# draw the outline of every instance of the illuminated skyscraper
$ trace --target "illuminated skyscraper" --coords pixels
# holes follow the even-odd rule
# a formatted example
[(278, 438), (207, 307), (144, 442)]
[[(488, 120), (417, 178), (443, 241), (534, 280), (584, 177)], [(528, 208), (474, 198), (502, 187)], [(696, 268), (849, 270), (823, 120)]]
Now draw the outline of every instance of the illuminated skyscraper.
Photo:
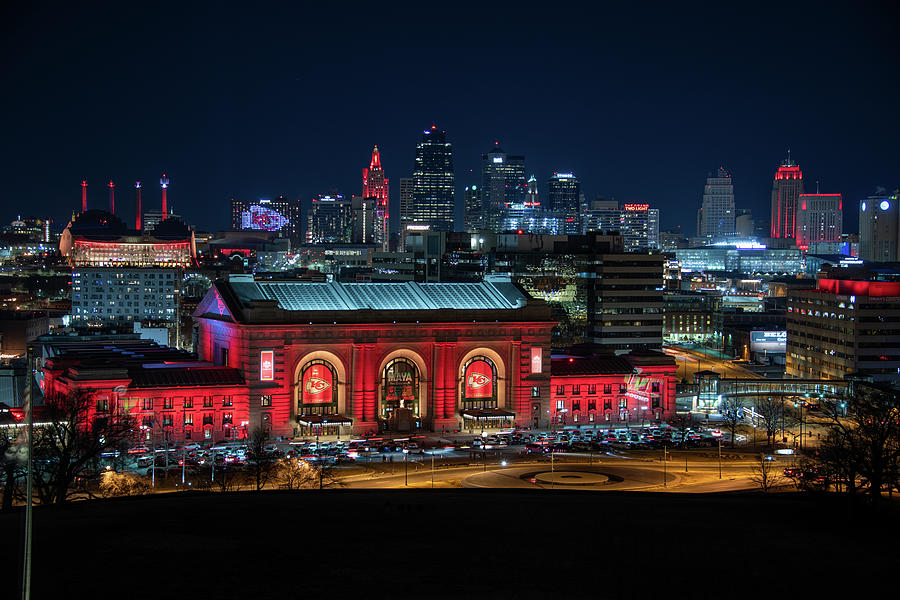
[(231, 226), (234, 231), (252, 230), (276, 232), (282, 237), (287, 237), (294, 243), (302, 242), (301, 233), (302, 212), (300, 200), (291, 201), (280, 195), (277, 199), (242, 200), (231, 198)]
[(464, 193), (464, 221), (465, 231), (470, 232), (475, 232), (484, 227), (483, 222), (483, 214), (479, 190), (477, 185), (465, 186)]
[(454, 224), (454, 171), (451, 145), (447, 140), (445, 131), (438, 130), (435, 125), (423, 133), (422, 140), (417, 145), (413, 176), (412, 203), (406, 207), (406, 212), (401, 212), (401, 224), (416, 223), (429, 225), (433, 231), (452, 231)]
[(559, 234), (582, 234), (582, 219), (580, 207), (581, 193), (580, 183), (573, 173), (562, 173), (556, 172), (548, 181), (548, 201), (550, 210), (558, 214), (560, 223), (559, 228)]
[(782, 163), (778, 169), (774, 178), (771, 203), (771, 224), (770, 237), (775, 238), (796, 238), (797, 212), (799, 204), (799, 198), (803, 191), (802, 173), (799, 166), (791, 160), (790, 154)]
[(900, 201), (900, 190), (888, 195), (883, 189), (879, 189), (877, 193), (868, 197), (860, 202), (859, 213), (859, 258), (870, 261), (881, 262), (895, 262), (900, 260)]
[(698, 236), (717, 240), (735, 236), (736, 231), (735, 222), (736, 215), (733, 182), (730, 173), (721, 166), (714, 177), (711, 173), (706, 180), (700, 211), (698, 215)]
[(313, 244), (334, 243), (350, 243), (352, 239), (353, 225), (353, 216), (352, 203), (341, 196), (322, 195), (313, 199), (308, 214), (308, 222), (306, 235), (307, 243)]
[(802, 248), (807, 248), (811, 244), (822, 242), (840, 242), (842, 234), (842, 196), (838, 194), (801, 194), (799, 200), (800, 207), (798, 213), (796, 232), (796, 243)]
[(510, 216), (521, 217), (525, 207), (525, 157), (508, 155), (496, 144), (492, 151), (482, 155), (482, 183), (480, 196), (485, 228), (495, 232), (511, 228), (518, 228), (517, 226), (511, 227), (507, 221)]
[(362, 199), (375, 198), (375, 219), (374, 242), (382, 245), (382, 250), (387, 252), (389, 235), (389, 181), (386, 177), (380, 161), (380, 154), (377, 146), (374, 146), (369, 168), (363, 170)]
[(412, 215), (413, 208), (413, 180), (410, 176), (406, 178), (400, 178), (399, 182), (400, 184), (400, 201), (399, 206), (401, 218), (401, 227), (406, 224), (407, 221), (411, 221), (412, 219), (406, 217)]

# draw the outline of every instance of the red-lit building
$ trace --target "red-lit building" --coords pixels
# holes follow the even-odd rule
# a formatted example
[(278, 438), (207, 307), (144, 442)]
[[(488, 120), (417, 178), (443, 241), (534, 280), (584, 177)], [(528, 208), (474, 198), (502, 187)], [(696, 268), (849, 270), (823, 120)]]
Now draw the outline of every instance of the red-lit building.
[(241, 370), (250, 394), (250, 428), (260, 423), (276, 435), (308, 434), (319, 424), (326, 433), (368, 433), (377, 431), (450, 430), (489, 423), (498, 426), (548, 426), (550, 391), (549, 351), (552, 322), (546, 303), (530, 298), (505, 278), (489, 278), (479, 283), (409, 283), (355, 284), (254, 281), (252, 276), (235, 275), (214, 284), (193, 315), (199, 326), (198, 353), (202, 359)]
[(375, 217), (375, 242), (381, 245), (383, 251), (388, 251), (389, 227), (389, 181), (386, 177), (380, 161), (380, 154), (377, 146), (374, 146), (369, 168), (363, 169), (362, 186), (362, 199), (376, 198)]
[(658, 352), (647, 351), (615, 356), (562, 356), (553, 358), (551, 366), (551, 421), (558, 426), (603, 427), (617, 425), (635, 425), (670, 420), (675, 414), (676, 365), (673, 358)]
[(238, 369), (216, 366), (194, 360), (185, 352), (159, 346), (147, 340), (68, 341), (44, 343), (44, 364), (41, 385), (45, 398), (68, 397), (74, 394), (85, 393), (91, 395), (94, 416), (127, 410), (136, 420), (135, 439), (147, 442), (173, 441), (217, 441), (247, 437), (249, 420), (248, 389)]
[(803, 185), (802, 172), (799, 166), (788, 157), (777, 170), (773, 183), (771, 199), (771, 229), (770, 233), (772, 238), (795, 238), (800, 196), (803, 192)]

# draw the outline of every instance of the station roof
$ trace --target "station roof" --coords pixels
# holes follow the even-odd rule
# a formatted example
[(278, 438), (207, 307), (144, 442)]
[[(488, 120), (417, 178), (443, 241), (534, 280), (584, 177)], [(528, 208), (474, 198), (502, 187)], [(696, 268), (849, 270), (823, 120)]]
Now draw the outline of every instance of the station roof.
[[(438, 321), (457, 321), (463, 318), (458, 312), (489, 311), (491, 320), (511, 320), (549, 320), (549, 311), (541, 310), (526, 318), (521, 309), (531, 306), (536, 307), (544, 303), (531, 298), (507, 277), (491, 276), (480, 282), (462, 283), (352, 283), (254, 280), (252, 275), (233, 276), (217, 281), (197, 309), (195, 317), (222, 317), (244, 322), (301, 322), (305, 319), (312, 321), (341, 313), (341, 320), (355, 319), (350, 314), (378, 311), (390, 314), (390, 319)], [(386, 319), (385, 314), (374, 321)]]

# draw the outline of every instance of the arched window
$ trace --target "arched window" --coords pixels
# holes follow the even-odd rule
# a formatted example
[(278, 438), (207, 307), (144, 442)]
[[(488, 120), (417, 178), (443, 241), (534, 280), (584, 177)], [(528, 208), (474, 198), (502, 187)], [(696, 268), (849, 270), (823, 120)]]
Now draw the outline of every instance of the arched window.
[(390, 361), (385, 367), (383, 372), (381, 416), (387, 420), (394, 411), (401, 408), (410, 410), (414, 416), (420, 416), (419, 395), (419, 374), (417, 366), (409, 358), (399, 357)]
[(297, 415), (328, 414), (336, 413), (338, 408), (338, 380), (334, 367), (326, 361), (317, 359), (306, 363), (300, 372)]
[(498, 383), (497, 370), (492, 360), (485, 356), (475, 356), (466, 362), (462, 370), (463, 375), (461, 385), (461, 408), (496, 408), (498, 404)]

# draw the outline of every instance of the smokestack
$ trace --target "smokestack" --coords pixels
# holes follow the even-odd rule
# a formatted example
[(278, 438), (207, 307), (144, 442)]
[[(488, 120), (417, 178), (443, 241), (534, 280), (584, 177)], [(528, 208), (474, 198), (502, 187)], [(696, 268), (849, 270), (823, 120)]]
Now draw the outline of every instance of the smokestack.
[(137, 207), (136, 212), (136, 229), (139, 233), (141, 230), (141, 218), (142, 214), (141, 199), (141, 182), (137, 180), (135, 184), (136, 192)]
[(109, 191), (110, 197), (109, 195), (110, 207), (110, 213), (114, 215), (115, 213), (115, 184), (111, 179), (108, 184)]
[(82, 180), (81, 184), (82, 190), (82, 212), (85, 212), (87, 209), (87, 196), (86, 194), (87, 184), (86, 180)]
[(162, 220), (166, 220), (167, 216), (167, 189), (169, 181), (164, 172), (161, 179), (160, 178), (160, 183), (162, 191)]

